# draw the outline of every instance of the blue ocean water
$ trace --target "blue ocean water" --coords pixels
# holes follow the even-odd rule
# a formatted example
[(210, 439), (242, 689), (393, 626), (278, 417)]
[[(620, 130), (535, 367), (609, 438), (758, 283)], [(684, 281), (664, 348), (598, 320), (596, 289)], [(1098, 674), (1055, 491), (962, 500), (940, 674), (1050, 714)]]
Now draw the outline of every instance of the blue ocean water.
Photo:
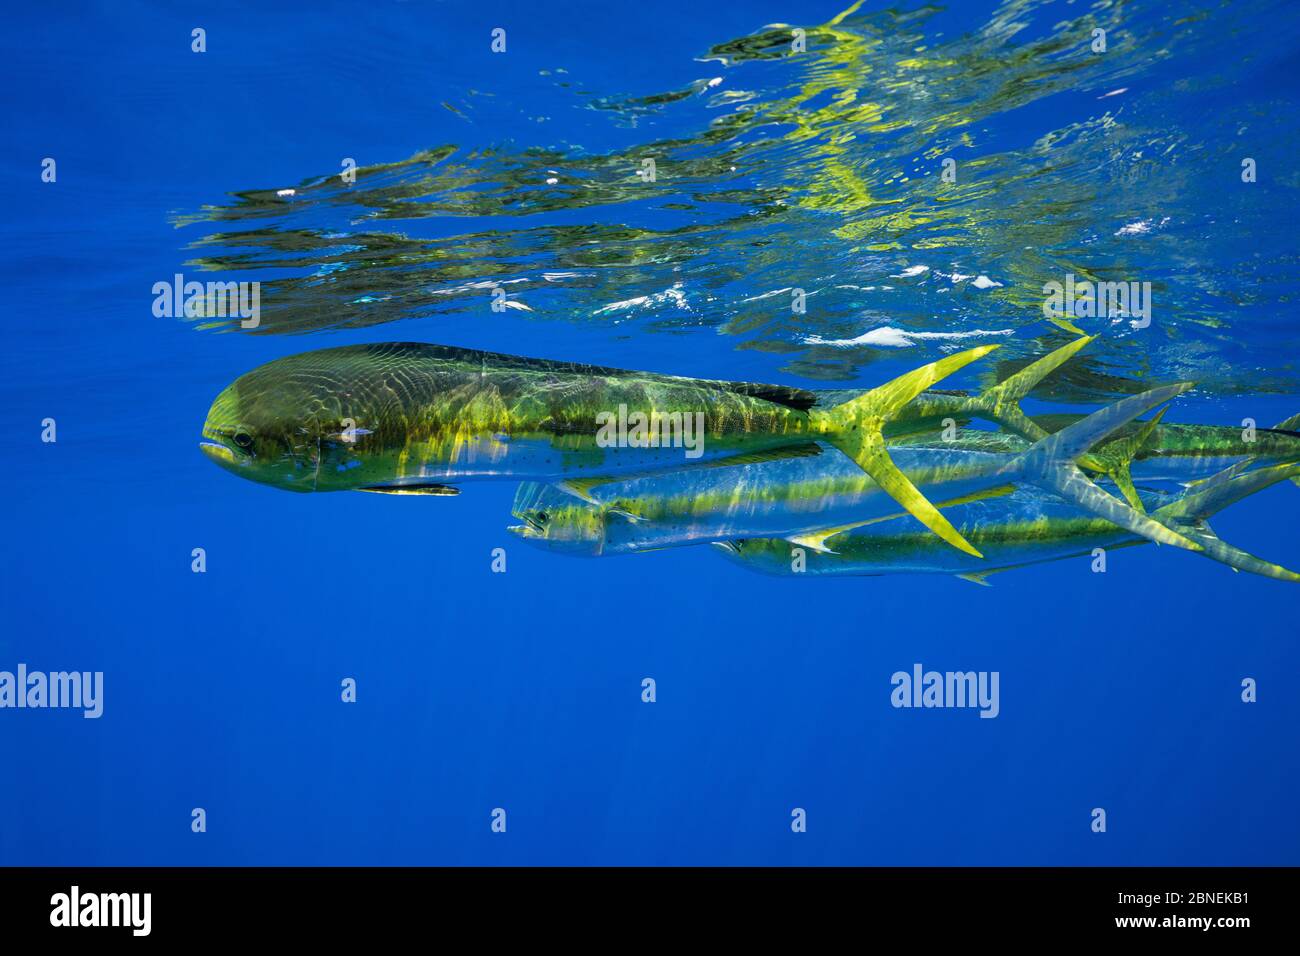
[[(0, 709), (0, 864), (1295, 864), (1299, 855), (1295, 588), (1162, 546), (1115, 551), (1104, 575), (1077, 559), (998, 574), (987, 589), (947, 576), (772, 578), (749, 573), (704, 546), (588, 561), (529, 548), (507, 533), (514, 484), (479, 482), (456, 498), (289, 494), (231, 478), (197, 451), (211, 399), (243, 371), (286, 354), (351, 342), (423, 341), (693, 376), (864, 389), (963, 345), (1000, 342), (1012, 363), (1067, 340), (1041, 313), (1043, 283), (1071, 274), (1154, 283), (1152, 325), (1080, 320), (1100, 341), (1029, 404), (1080, 411), (1152, 383), (1197, 380), (1170, 420), (1267, 427), (1300, 411), (1295, 363), (1297, 12), (1285, 3), (952, 3), (948, 8), (769, 4), (414, 3), (48, 6), (9, 13), (5, 32), (3, 282), (10, 295), (0, 390), (6, 509), (0, 669), (103, 671), (104, 713)], [(253, 333), (153, 315), (154, 284), (205, 273), (263, 282), (264, 324)], [(1300, 567), (1297, 488), (1283, 483), (1235, 505), (1214, 521), (1219, 536), (1285, 566)], [(914, 666), (1000, 673), (1001, 714), (892, 708), (890, 675)], [(790, 22), (806, 25), (807, 52), (789, 53)], [(971, 368), (951, 384), (977, 390), (992, 371)], [(813, 292), (802, 315), (786, 305), (792, 287)], [(336, 181), (346, 157), (364, 174), (351, 186)], [(633, 175), (647, 156), (659, 159), (654, 183)], [(518, 305), (492, 311), (492, 282)], [(957, 156), (955, 184), (938, 179), (946, 156)], [(492, 549), (506, 549), (507, 573), (492, 573)], [(207, 572), (191, 573), (192, 549), (205, 549)], [(791, 832), (792, 809), (806, 810), (807, 832)], [(1258, 702), (1241, 701), (1244, 678), (1258, 682)]]

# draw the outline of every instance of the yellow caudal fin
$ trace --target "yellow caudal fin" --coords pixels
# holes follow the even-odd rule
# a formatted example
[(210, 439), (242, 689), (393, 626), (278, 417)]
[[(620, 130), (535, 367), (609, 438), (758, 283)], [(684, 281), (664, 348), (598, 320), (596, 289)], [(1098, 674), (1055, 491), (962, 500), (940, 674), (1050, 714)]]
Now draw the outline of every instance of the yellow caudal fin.
[(1131, 507), (1139, 513), (1145, 513), (1145, 507), (1133, 483), (1131, 475), (1131, 465), (1144, 448), (1167, 410), (1167, 405), (1148, 421), (1133, 435), (1106, 443), (1097, 451), (1080, 456), (1077, 461), (1082, 466), (1109, 476)]
[(1031, 441), (1040, 441), (1048, 433), (1025, 415), (1018, 404), (1045, 378), (1060, 367), (1096, 337), (1083, 336), (1036, 360), (998, 384), (967, 400), (964, 404), (963, 413), (988, 419), (998, 423)]
[[(1288, 418), (1274, 426), (1275, 430), (1296, 431), (1300, 431), (1300, 414)], [(1298, 487), (1300, 487), (1300, 477), (1294, 477), (1289, 480)]]
[(877, 484), (915, 518), (949, 544), (968, 554), (983, 558), (982, 554), (968, 542), (897, 467), (889, 457), (883, 436), (878, 430), (846, 438), (831, 438), (833, 443), (852, 458)]
[(815, 429), (851, 458), (884, 490), (914, 517), (944, 540), (968, 554), (982, 556), (923, 495), (889, 458), (883, 435), (883, 427), (919, 394), (937, 382), (997, 348), (993, 345), (974, 348), (951, 355), (903, 375), (845, 403), (824, 411), (813, 409), (812, 414)]
[(1300, 477), (1300, 463), (1285, 463), (1243, 472), (1235, 465), (1196, 485), (1180, 498), (1158, 510), (1155, 517), (1177, 528), (1198, 544), (1206, 556), (1232, 567), (1236, 571), (1243, 571), (1279, 580), (1300, 583), (1300, 574), (1262, 559), (1222, 541), (1209, 526), (1208, 519), (1225, 507), (1280, 481)]
[(1031, 482), (1049, 490), (1095, 515), (1148, 540), (1194, 551), (1202, 550), (1198, 542), (1194, 541), (1110, 495), (1093, 482), (1078, 468), (1076, 461), (1093, 447), (1142, 413), (1183, 393), (1193, 387), (1191, 383), (1179, 383), (1125, 398), (1038, 442), (1002, 470), (1008, 477)]
[(846, 402), (826, 410), (813, 409), (811, 413), (821, 432), (832, 434), (842, 434), (858, 429), (874, 425), (878, 428), (898, 414), (907, 404), (932, 385), (996, 349), (999, 345), (988, 345), (965, 350), (921, 367), (896, 378)]

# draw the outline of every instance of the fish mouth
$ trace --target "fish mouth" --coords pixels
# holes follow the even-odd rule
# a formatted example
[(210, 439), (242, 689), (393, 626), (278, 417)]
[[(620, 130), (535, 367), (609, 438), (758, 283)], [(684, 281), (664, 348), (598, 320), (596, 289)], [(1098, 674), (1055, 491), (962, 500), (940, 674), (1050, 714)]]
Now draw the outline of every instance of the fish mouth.
[(200, 440), (199, 445), (200, 450), (216, 464), (224, 466), (237, 465), (238, 461), (234, 452), (224, 444), (207, 440)]
[(508, 530), (521, 536), (540, 536), (544, 535), (545, 530), (541, 522), (527, 511), (514, 513), (515, 517), (525, 523), (519, 525), (509, 526)]

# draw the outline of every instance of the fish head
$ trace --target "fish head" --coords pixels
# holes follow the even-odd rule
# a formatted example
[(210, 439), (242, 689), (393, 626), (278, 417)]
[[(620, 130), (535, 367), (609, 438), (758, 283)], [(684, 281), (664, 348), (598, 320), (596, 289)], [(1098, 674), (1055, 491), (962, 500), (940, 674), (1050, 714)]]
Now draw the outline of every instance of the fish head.
[(712, 542), (713, 546), (729, 559), (753, 570), (780, 576), (795, 574), (796, 546), (782, 538), (734, 538)]
[(366, 438), (372, 433), (341, 413), (338, 395), (301, 375), (279, 374), (283, 359), (246, 374), (221, 391), (210, 406), (202, 431), (201, 451), (218, 466), (247, 479), (285, 489), (299, 491), (340, 490), (376, 482), (370, 468), (356, 467), (365, 461)]
[[(213, 400), (204, 426), (201, 447), (204, 453), (220, 466), (244, 478), (285, 489), (301, 491), (349, 490), (386, 484), (412, 474), (408, 469), (412, 429), (418, 426), (419, 413), (405, 387), (407, 368), (389, 353), (407, 346), (346, 346), (297, 354), (272, 361), (239, 377)], [(457, 433), (436, 451), (445, 457), (461, 449), (465, 441)], [(434, 454), (423, 447), (418, 454)]]
[(219, 393), (210, 407), (202, 430), (201, 451), (217, 465), (237, 475), (260, 483), (300, 490), (312, 490), (312, 478), (317, 469), (310, 453), (316, 441), (304, 430), (267, 415), (259, 403), (247, 401), (238, 381)]
[(604, 550), (606, 523), (605, 508), (584, 500), (557, 486), (527, 481), (518, 488), (512, 514), (523, 523), (509, 527), (510, 531), (529, 543), (550, 550), (576, 555), (599, 556)]

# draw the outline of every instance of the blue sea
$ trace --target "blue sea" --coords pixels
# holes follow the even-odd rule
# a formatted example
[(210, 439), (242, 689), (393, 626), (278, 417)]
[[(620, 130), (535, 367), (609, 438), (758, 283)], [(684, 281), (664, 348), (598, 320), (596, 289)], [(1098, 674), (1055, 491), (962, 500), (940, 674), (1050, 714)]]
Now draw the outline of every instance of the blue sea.
[[(1296, 300), (1300, 9), (1286, 2), (803, 2), (605, 4), (450, 2), (152, 4), (126, 1), (13, 7), (3, 30), (3, 286), (9, 296), (0, 382), (6, 543), (0, 563), (0, 670), (102, 672), (101, 717), (70, 709), (0, 709), (0, 864), (1230, 865), (1300, 863), (1297, 585), (1244, 573), (1169, 546), (1118, 549), (1099, 574), (1086, 556), (997, 573), (985, 588), (948, 575), (773, 577), (752, 573), (706, 545), (591, 560), (534, 548), (509, 533), (514, 483), (476, 481), (456, 497), (289, 493), (232, 477), (198, 452), (200, 431), (213, 396), (244, 372), (285, 355), (345, 344), (408, 340), (699, 377), (858, 391), (973, 344), (1004, 346), (943, 384), (977, 391), (1073, 335), (1043, 313), (1044, 283), (1078, 279), (1150, 282), (1150, 323), (1112, 315), (1074, 320), (1097, 340), (1026, 400), (1026, 410), (1086, 412), (1150, 386), (1194, 380), (1166, 420), (1266, 428), (1300, 412)], [(1284, 481), (1216, 516), (1218, 536), (1280, 565), (1300, 569), (1300, 489)], [(924, 669), (999, 673), (1000, 713), (891, 706), (891, 674)], [(156, 314), (155, 286), (183, 279), (260, 282), (259, 325)]]

